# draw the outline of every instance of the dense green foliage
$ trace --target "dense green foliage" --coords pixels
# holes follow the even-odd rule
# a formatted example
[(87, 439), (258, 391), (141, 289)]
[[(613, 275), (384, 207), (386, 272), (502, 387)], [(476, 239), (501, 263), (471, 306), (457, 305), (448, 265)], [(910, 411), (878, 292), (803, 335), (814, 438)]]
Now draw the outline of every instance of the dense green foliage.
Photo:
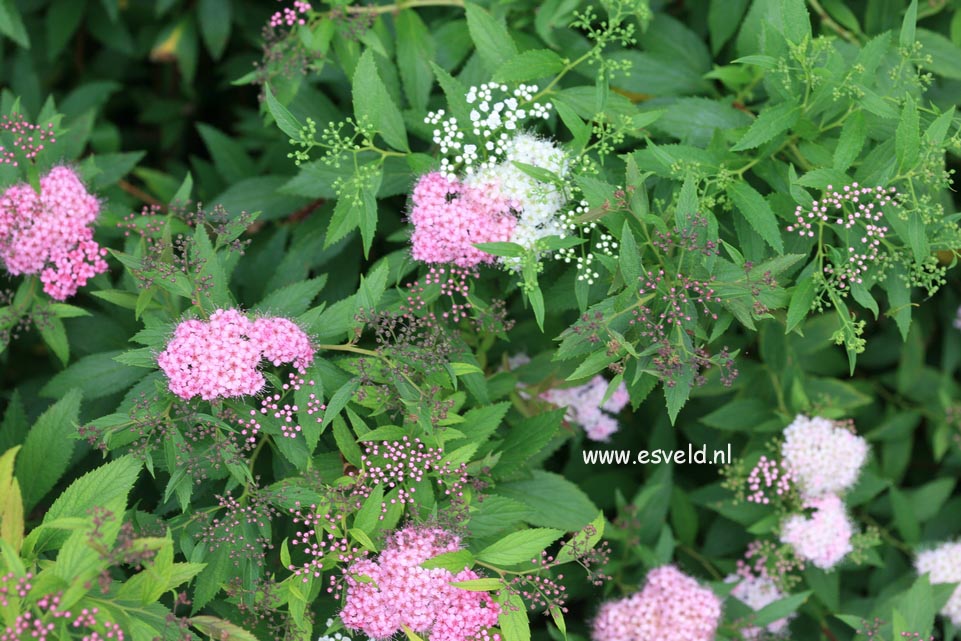
[[(315, 558), (301, 539), (304, 518), (361, 556), (384, 551), (386, 535), (407, 523), (454, 528), (465, 547), (427, 562), (455, 573), (469, 566), (481, 577), (462, 584), (502, 605), (498, 629), (504, 641), (588, 639), (600, 603), (635, 592), (650, 569), (673, 562), (726, 599), (717, 639), (744, 639), (744, 629), (792, 615), (788, 638), (841, 640), (960, 636), (942, 610), (955, 587), (917, 574), (916, 553), (961, 534), (961, 339), (957, 266), (961, 234), (952, 178), (961, 147), (961, 4), (944, 0), (627, 0), (520, 2), (409, 0), (389, 5), (315, 5), (297, 25), (266, 26), (280, 4), (241, 0), (0, 0), (0, 113), (52, 128), (57, 139), (34, 158), (0, 166), (0, 188), (25, 183), (37, 191), (51, 167), (72, 166), (103, 205), (94, 231), (110, 265), (65, 302), (49, 297), (37, 274), (1, 276), (0, 575), (33, 576), (31, 596), (0, 603), (0, 629), (53, 593), (69, 608), (96, 607), (131, 639), (307, 640), (339, 631), (343, 598), (326, 590), (350, 565), (331, 550)], [(520, 107), (551, 102), (548, 117), (523, 126), (563, 149), (563, 172), (515, 161), (524, 181), (565, 195), (564, 234), (478, 246), (496, 260), (465, 271), (454, 290), (411, 253), (412, 192), (420, 177), (443, 166), (432, 111), (472, 123), (471, 87), (537, 85)], [(778, 539), (785, 515), (808, 507), (797, 499), (764, 506), (746, 500), (746, 478), (761, 457), (779, 451), (783, 428), (801, 414), (851, 422), (872, 448), (857, 485), (843, 496), (855, 528), (852, 552), (832, 570), (802, 564)], [(294, 320), (310, 337), (317, 356), (303, 373), (264, 362), (265, 391), (257, 396), (183, 400), (157, 365), (179, 322), (232, 308)], [(588, 381), (605, 376), (605, 403), (624, 385), (630, 398), (609, 441), (598, 444), (544, 393)], [(754, 542), (793, 565), (778, 581), (784, 597), (757, 613), (731, 597), (728, 581)], [(380, 483), (371, 448), (418, 440), (438, 456), (421, 478)], [(586, 452), (688, 449), (732, 450), (730, 465), (588, 463)], [(565, 587), (565, 599), (534, 598), (540, 580)], [(51, 639), (82, 638), (61, 618)], [(288, 404), (298, 432), (271, 406)], [(16, 147), (5, 129), (0, 144)]]

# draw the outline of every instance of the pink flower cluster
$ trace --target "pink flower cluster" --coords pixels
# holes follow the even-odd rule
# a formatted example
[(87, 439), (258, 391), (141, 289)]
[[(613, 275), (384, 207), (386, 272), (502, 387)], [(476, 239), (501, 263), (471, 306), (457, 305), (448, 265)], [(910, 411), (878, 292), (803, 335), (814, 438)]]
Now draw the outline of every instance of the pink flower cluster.
[(582, 425), (589, 439), (597, 441), (607, 441), (618, 429), (618, 422), (612, 415), (621, 411), (630, 400), (626, 385), (622, 382), (607, 401), (602, 403), (608, 387), (608, 381), (598, 374), (586, 384), (574, 387), (550, 389), (541, 394), (541, 398), (560, 407), (567, 407), (566, 419), (570, 421)]
[(752, 469), (747, 479), (749, 494), (746, 501), (761, 504), (770, 504), (772, 497), (768, 495), (768, 491), (773, 489), (774, 496), (782, 497), (790, 491), (792, 484), (792, 476), (790, 470), (785, 470), (780, 463), (762, 455), (757, 465)]
[(276, 366), (289, 362), (301, 372), (313, 361), (314, 351), (309, 338), (296, 324), (286, 318), (264, 317), (252, 321), (236, 309), (221, 309), (214, 312), (207, 322), (193, 319), (183, 321), (174, 329), (174, 335), (158, 358), (158, 364), (167, 376), (170, 391), (186, 400), (199, 396), (205, 400), (257, 394), (263, 387), (266, 381), (258, 367), (264, 358)]
[(282, 11), (278, 11), (273, 14), (269, 21), (269, 26), (275, 28), (284, 26), (305, 25), (306, 21), (302, 16), (310, 11), (312, 7), (310, 3), (302, 0), (295, 0), (292, 7), (285, 7)]
[(430, 641), (499, 640), (499, 635), (489, 633), (489, 628), (497, 624), (501, 607), (485, 592), (470, 591), (455, 587), (451, 583), (479, 578), (478, 574), (467, 568), (455, 574), (444, 568), (425, 569), (420, 564), (438, 555), (461, 550), (461, 543), (458, 537), (439, 528), (418, 528), (410, 526), (393, 533), (388, 539), (385, 548), (376, 560), (364, 559), (356, 562), (346, 570), (346, 600), (339, 617), (349, 629), (361, 631), (372, 639), (387, 639), (407, 628), (420, 635), (429, 635)]
[(427, 263), (452, 263), (460, 267), (473, 267), (483, 263), (491, 263), (497, 258), (474, 247), (475, 243), (510, 241), (517, 220), (510, 212), (508, 203), (495, 193), (469, 187), (455, 178), (449, 178), (436, 171), (423, 175), (414, 187), (410, 220), (414, 227), (411, 239), (413, 259)]
[(0, 131), (8, 131), (12, 136), (12, 150), (0, 145), (0, 164), (19, 165), (17, 157), (18, 151), (27, 160), (34, 160), (45, 148), (46, 144), (56, 144), (52, 122), (45, 127), (33, 124), (25, 120), (21, 114), (14, 114), (10, 116), (3, 116), (0, 120)]
[(12, 185), (0, 197), (0, 259), (11, 274), (39, 274), (45, 290), (53, 299), (64, 300), (71, 296), (91, 278), (107, 269), (104, 257), (107, 252), (93, 240), (92, 224), (100, 214), (100, 202), (87, 191), (77, 174), (70, 168), (61, 166), (53, 169), (40, 179), (40, 194), (27, 184)]
[(703, 587), (693, 578), (683, 573), (673, 566), (663, 566), (650, 572), (642, 590), (629, 597), (604, 604), (593, 623), (592, 641), (713, 641), (721, 615), (721, 602), (711, 590)]
[(807, 499), (804, 506), (815, 511), (810, 517), (799, 514), (791, 515), (781, 524), (780, 539), (782, 543), (792, 546), (798, 556), (824, 570), (829, 570), (836, 566), (853, 549), (851, 541), (854, 531), (843, 501), (836, 495), (830, 494), (823, 497)]
[[(84, 608), (77, 613), (60, 609), (62, 593), (44, 595), (35, 601), (34, 608), (28, 609), (15, 617), (11, 623), (0, 634), (0, 641), (55, 641), (61, 638), (57, 631), (62, 626), (55, 622), (59, 619), (65, 620), (67, 626), (77, 632), (85, 632), (81, 641), (124, 641), (125, 635), (119, 625), (110, 621), (100, 619), (100, 612), (98, 608)], [(7, 607), (9, 597), (15, 596), (25, 600), (33, 587), (30, 583), (33, 577), (29, 573), (15, 581), (12, 591), (10, 585), (15, 578), (12, 572), (0, 578), (0, 605)]]

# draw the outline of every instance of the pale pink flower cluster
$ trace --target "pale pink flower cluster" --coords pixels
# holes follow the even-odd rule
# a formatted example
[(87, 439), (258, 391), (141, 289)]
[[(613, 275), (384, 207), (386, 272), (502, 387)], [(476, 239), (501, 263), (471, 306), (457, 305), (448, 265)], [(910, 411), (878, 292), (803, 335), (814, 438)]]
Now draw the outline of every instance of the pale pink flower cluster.
[(829, 570), (836, 566), (853, 549), (851, 541), (854, 531), (843, 501), (837, 495), (829, 494), (822, 497), (807, 499), (804, 507), (815, 510), (810, 517), (800, 514), (791, 515), (782, 522), (780, 530), (780, 542), (791, 546), (799, 557), (824, 570)]
[(278, 11), (273, 14), (269, 21), (269, 26), (275, 28), (284, 26), (305, 25), (307, 21), (302, 17), (309, 12), (312, 8), (311, 4), (303, 0), (295, 0), (292, 7), (285, 7), (282, 11)]
[[(961, 583), (961, 541), (956, 542), (945, 542), (935, 548), (923, 551), (918, 554), (915, 564), (917, 571), (921, 574), (928, 573), (931, 584), (954, 583)], [(961, 584), (954, 591), (940, 613), (950, 619), (955, 626), (961, 626)]]
[(178, 324), (166, 348), (158, 357), (158, 364), (167, 376), (170, 391), (186, 400), (199, 396), (205, 400), (257, 394), (266, 382), (258, 368), (262, 360), (266, 359), (276, 366), (289, 362), (301, 372), (313, 361), (314, 351), (309, 338), (296, 324), (286, 318), (264, 317), (251, 321), (246, 315), (235, 309), (221, 309), (214, 312), (208, 321), (189, 319)]
[(501, 607), (485, 592), (470, 591), (455, 587), (450, 583), (480, 578), (475, 572), (467, 568), (455, 574), (444, 568), (425, 569), (420, 564), (438, 555), (461, 550), (461, 542), (458, 537), (439, 528), (419, 528), (410, 526), (391, 534), (377, 560), (365, 559), (356, 562), (347, 569), (345, 605), (339, 616), (347, 628), (361, 631), (372, 639), (386, 639), (403, 632), (405, 627), (422, 636), (429, 635), (430, 641), (499, 640), (499, 635), (489, 633), (489, 628), (497, 624)]
[(72, 295), (92, 277), (107, 270), (107, 264), (104, 259), (107, 251), (94, 242), (92, 224), (100, 214), (100, 202), (87, 191), (77, 174), (68, 167), (60, 166), (53, 169), (40, 179), (40, 194), (27, 184), (12, 185), (0, 197), (0, 259), (11, 274), (39, 274), (45, 292), (55, 299), (64, 300)]
[(410, 216), (414, 229), (411, 239), (413, 259), (428, 263), (452, 263), (460, 267), (473, 267), (483, 263), (491, 263), (497, 258), (474, 247), (474, 243), (509, 241), (516, 223), (505, 202), (493, 192), (472, 188), (456, 179), (451, 179), (438, 172), (431, 172), (421, 177), (414, 188)]
[[(739, 600), (755, 611), (759, 611), (768, 605), (786, 597), (777, 587), (773, 580), (765, 576), (756, 576), (752, 574), (729, 575), (724, 581), (729, 583), (736, 582), (737, 584), (729, 595)], [(773, 635), (780, 635), (785, 632), (791, 617), (787, 617), (776, 620), (769, 624), (763, 629), (756, 626), (746, 626), (739, 631), (746, 641), (753, 641), (761, 638), (764, 634), (765, 630)]]
[(541, 394), (541, 398), (557, 406), (567, 408), (566, 419), (583, 427), (589, 439), (597, 441), (608, 441), (611, 435), (618, 431), (618, 422), (612, 415), (621, 411), (628, 403), (630, 399), (626, 386), (622, 381), (608, 400), (602, 403), (608, 387), (608, 382), (602, 375), (596, 375), (587, 383), (580, 386), (547, 390)]
[(773, 490), (775, 497), (783, 497), (789, 492), (792, 486), (792, 475), (790, 471), (785, 469), (778, 461), (770, 459), (762, 455), (757, 464), (749, 474), (747, 482), (749, 493), (746, 501), (761, 504), (770, 504), (772, 497), (768, 495), (768, 490)]
[(592, 641), (713, 641), (721, 615), (721, 602), (713, 592), (673, 566), (663, 566), (650, 572), (642, 590), (627, 598), (604, 603), (593, 623)]
[(799, 415), (784, 431), (784, 440), (781, 450), (784, 465), (791, 473), (803, 496), (808, 497), (818, 497), (830, 494), (839, 494), (854, 486), (867, 459), (869, 447), (865, 439), (825, 418)]

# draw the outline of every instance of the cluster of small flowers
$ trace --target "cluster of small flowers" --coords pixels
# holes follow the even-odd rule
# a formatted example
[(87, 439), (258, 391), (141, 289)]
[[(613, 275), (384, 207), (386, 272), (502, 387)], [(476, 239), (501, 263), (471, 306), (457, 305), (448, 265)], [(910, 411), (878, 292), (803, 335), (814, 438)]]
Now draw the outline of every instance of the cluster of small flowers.
[(312, 7), (310, 3), (303, 0), (295, 0), (292, 7), (285, 7), (282, 11), (278, 11), (273, 14), (269, 21), (269, 27), (276, 28), (284, 26), (305, 25), (306, 21), (303, 16), (311, 11)]
[[(287, 568), (297, 576), (303, 577), (303, 582), (307, 583), (311, 578), (319, 578), (329, 565), (325, 560), (329, 557), (338, 563), (348, 564), (364, 556), (366, 552), (352, 545), (348, 537), (340, 532), (340, 511), (328, 504), (321, 506), (313, 504), (306, 508), (297, 500), (294, 508), (289, 508), (295, 524), (301, 524), (301, 529), (296, 530), (295, 534), (291, 539), (291, 545), (302, 550), (309, 558), (300, 565), (291, 563)], [(339, 584), (336, 576), (331, 575), (328, 593), (339, 594)], [(355, 503), (349, 506), (356, 509), (360, 507)]]
[[(799, 205), (795, 211), (796, 223), (787, 227), (788, 232), (797, 232), (801, 237), (815, 238), (814, 224), (825, 225), (836, 225), (838, 233), (848, 240), (847, 255), (844, 264), (824, 266), (825, 275), (832, 280), (839, 289), (848, 288), (850, 283), (862, 284), (862, 276), (869, 268), (871, 264), (879, 259), (881, 243), (888, 231), (888, 227), (881, 224), (884, 214), (881, 208), (894, 203), (895, 188), (873, 187), (862, 187), (856, 182), (836, 192), (831, 185), (827, 185), (827, 193), (821, 201), (814, 201), (809, 211)], [(853, 209), (844, 212), (845, 204), (850, 204)]]
[[(755, 611), (759, 611), (768, 605), (785, 597), (773, 580), (763, 575), (757, 576), (748, 572), (727, 576), (724, 582), (737, 584), (729, 594), (739, 600)], [(763, 629), (752, 625), (748, 625), (740, 629), (740, 633), (745, 641), (756, 641), (764, 635), (765, 630), (769, 633), (776, 636), (782, 636), (788, 625), (790, 617), (786, 617), (771, 622)]]
[(454, 158), (442, 158), (441, 171), (447, 178), (455, 178), (457, 170), (463, 165), (465, 174), (471, 175), (480, 152), (488, 158), (480, 164), (481, 168), (494, 166), (506, 152), (509, 145), (510, 135), (506, 132), (519, 130), (519, 125), (529, 117), (547, 119), (552, 108), (551, 103), (534, 103), (525, 108), (525, 104), (533, 100), (538, 88), (532, 85), (519, 85), (511, 93), (507, 86), (494, 83), (486, 83), (476, 87), (470, 87), (466, 95), (466, 101), (472, 108), (470, 114), (472, 132), (479, 144), (468, 144), (455, 116), (446, 117), (444, 109), (427, 113), (424, 123), (441, 127), (432, 131), (432, 141), (439, 146), (440, 153)]
[[(0, 632), (0, 641), (23, 641), (27, 639), (39, 641), (54, 641), (61, 638), (55, 631), (59, 627), (55, 620), (60, 619), (65, 620), (67, 626), (78, 633), (83, 632), (82, 641), (124, 641), (125, 635), (119, 625), (107, 620), (100, 621), (99, 608), (83, 608), (76, 616), (69, 610), (60, 610), (62, 593), (43, 595), (34, 603), (36, 611), (28, 610), (16, 616), (10, 625)], [(25, 589), (17, 588), (17, 595), (24, 599), (31, 588), (28, 584)], [(5, 585), (13, 575), (9, 574), (0, 580)]]
[[(961, 583), (961, 542), (946, 542), (934, 548), (922, 551), (916, 556), (915, 567), (920, 574), (928, 574), (932, 584), (951, 583)], [(954, 591), (940, 613), (948, 618), (956, 626), (961, 626), (961, 586), (958, 586)]]
[(621, 411), (629, 402), (629, 394), (623, 380), (607, 401), (603, 401), (610, 383), (602, 376), (597, 374), (588, 382), (576, 387), (550, 389), (541, 394), (541, 398), (557, 406), (567, 408), (566, 419), (583, 427), (588, 438), (595, 441), (608, 441), (612, 435), (618, 431), (618, 423), (613, 415)]
[[(478, 276), (476, 269), (459, 267), (452, 265), (448, 267), (430, 267), (422, 282), (419, 279), (407, 284), (407, 295), (401, 307), (402, 313), (410, 315), (412, 320), (414, 315), (428, 306), (422, 295), (427, 287), (437, 284), (440, 288), (440, 295), (449, 299), (450, 305), (450, 311), (441, 312), (441, 318), (455, 322), (467, 319), (469, 311), (472, 307), (468, 299), (469, 293), (470, 281)], [(464, 303), (457, 303), (458, 297), (464, 299)]]
[(0, 195), (0, 259), (11, 274), (39, 274), (45, 292), (59, 301), (74, 295), (93, 276), (108, 270), (104, 258), (108, 251), (94, 242), (92, 224), (100, 214), (101, 203), (87, 191), (77, 174), (69, 167), (60, 166), (54, 168), (40, 179), (40, 194), (27, 184), (15, 184)]
[(867, 459), (869, 448), (867, 441), (845, 426), (840, 426), (825, 418), (799, 415), (784, 431), (784, 439), (781, 449), (784, 467), (790, 471), (804, 498), (820, 497), (829, 494), (840, 494), (854, 486)]
[(721, 602), (711, 590), (703, 587), (693, 578), (683, 573), (674, 566), (663, 566), (649, 572), (644, 587), (638, 592), (624, 599), (608, 602), (603, 605), (593, 623), (592, 634), (593, 641), (627, 641), (665, 639), (676, 641), (713, 641), (721, 616)]
[(820, 497), (807, 499), (804, 503), (805, 508), (815, 510), (811, 516), (796, 514), (787, 517), (780, 525), (780, 542), (791, 546), (799, 557), (824, 570), (830, 570), (843, 560), (845, 556), (853, 550), (851, 540), (854, 534), (854, 530), (842, 499), (833, 493)]
[[(813, 510), (812, 515), (790, 514), (781, 524), (780, 541), (792, 547), (799, 558), (825, 570), (833, 568), (852, 550), (853, 525), (847, 514), (841, 495), (855, 485), (869, 453), (869, 447), (865, 439), (853, 433), (853, 426), (840, 425), (824, 418), (799, 415), (784, 431), (784, 440), (781, 446), (781, 466), (799, 491), (805, 509)], [(752, 492), (755, 488), (749, 478), (749, 488)]]
[(0, 164), (18, 166), (17, 154), (21, 152), (26, 160), (34, 160), (47, 144), (55, 144), (56, 140), (52, 123), (48, 123), (46, 127), (28, 122), (21, 114), (14, 114), (10, 116), (1, 116), (0, 121), (0, 131), (9, 132), (13, 137), (11, 150), (0, 145)]
[(762, 455), (757, 464), (749, 474), (747, 481), (749, 493), (747, 501), (765, 505), (770, 504), (772, 498), (767, 495), (767, 490), (773, 489), (776, 497), (783, 497), (789, 493), (792, 487), (792, 474), (781, 465), (778, 461), (770, 459), (766, 456)]
[(639, 293), (641, 297), (652, 295), (663, 304), (663, 309), (658, 315), (660, 322), (670, 326), (680, 327), (692, 321), (698, 307), (703, 315), (712, 320), (717, 320), (717, 315), (708, 305), (722, 303), (721, 298), (717, 296), (709, 281), (705, 282), (680, 274), (672, 281), (667, 278), (665, 271), (661, 269), (656, 273), (650, 272), (640, 277), (642, 284)]
[[(295, 438), (302, 431), (302, 427), (295, 419), (295, 414), (302, 410), (297, 404), (281, 403), (288, 392), (298, 391), (304, 386), (314, 387), (315, 381), (311, 380), (307, 381), (295, 373), (290, 373), (288, 382), (283, 384), (281, 393), (267, 394), (260, 402), (260, 410), (250, 409), (250, 419), (238, 419), (238, 423), (241, 428), (241, 435), (246, 442), (253, 443), (262, 427), (258, 415), (263, 416), (269, 415), (276, 419), (281, 419), (280, 429), (283, 436), (291, 438)], [(322, 412), (326, 409), (326, 405), (322, 403), (315, 393), (311, 392), (308, 397), (307, 403), (304, 409), (308, 416), (318, 415), (315, 419), (318, 424), (323, 422)]]
[(344, 606), (339, 615), (347, 628), (360, 631), (375, 639), (386, 639), (407, 629), (421, 635), (429, 635), (430, 641), (499, 641), (500, 636), (488, 630), (498, 622), (500, 607), (488, 593), (460, 589), (450, 584), (480, 578), (478, 574), (466, 567), (456, 574), (444, 568), (425, 569), (420, 565), (432, 557), (462, 549), (460, 538), (440, 528), (420, 528), (409, 526), (391, 534), (377, 559), (363, 559), (345, 569), (346, 594)]
[(375, 486), (382, 485), (386, 488), (398, 490), (397, 496), (382, 503), (380, 520), (384, 519), (390, 504), (415, 505), (416, 487), (412, 484), (421, 482), (429, 474), (437, 475), (437, 486), (442, 489), (445, 496), (460, 499), (463, 495), (463, 488), (469, 480), (463, 463), (455, 467), (443, 462), (444, 452), (440, 449), (427, 447), (419, 438), (411, 439), (405, 436), (401, 440), (367, 443), (361, 458), (361, 470), (349, 474), (355, 481), (351, 494), (360, 499), (368, 497)]
[(194, 319), (185, 320), (178, 324), (171, 339), (156, 361), (167, 377), (170, 390), (186, 401), (198, 395), (204, 400), (257, 394), (263, 387), (266, 381), (257, 367), (264, 358), (276, 366), (290, 362), (299, 371), (305, 370), (313, 360), (314, 350), (308, 336), (291, 320), (279, 317), (263, 317), (251, 322), (241, 311), (233, 309), (217, 309), (206, 322)]
[(506, 202), (491, 192), (476, 189), (454, 178), (448, 178), (437, 172), (431, 172), (421, 177), (415, 186), (412, 198), (412, 207), (409, 218), (415, 229), (411, 237), (413, 259), (427, 263), (450, 263), (463, 268), (473, 268), (480, 264), (493, 262), (495, 257), (474, 247), (475, 243), (493, 242), (510, 240), (517, 223)]
[[(532, 103), (537, 90), (535, 86), (521, 85), (510, 93), (505, 85), (485, 84), (469, 90), (465, 100), (472, 106), (470, 129), (474, 143), (468, 142), (455, 117), (447, 117), (443, 110), (429, 113), (424, 122), (439, 127), (433, 131), (433, 138), (443, 156), (440, 170), (423, 176), (415, 187), (410, 221), (415, 226), (412, 241), (414, 258), (429, 263), (453, 262), (463, 268), (494, 262), (496, 258), (473, 247), (474, 242), (512, 242), (529, 249), (536, 249), (538, 241), (548, 236), (563, 236), (571, 215), (562, 211), (569, 197), (564, 186), (569, 172), (569, 162), (566, 154), (553, 142), (521, 131), (522, 122), (529, 118), (547, 118), (551, 109), (550, 103)], [(537, 179), (523, 169), (525, 165), (555, 176), (558, 181)], [(517, 257), (501, 260), (505, 266), (517, 267)]]
[(216, 496), (218, 509), (224, 512), (219, 517), (204, 512), (203, 528), (197, 536), (199, 541), (205, 543), (209, 552), (213, 552), (223, 547), (228, 548), (228, 557), (233, 561), (252, 560), (256, 566), (262, 566), (265, 561), (265, 551), (273, 549), (270, 526), (272, 521), (280, 516), (280, 511), (272, 505), (270, 496), (264, 491), (256, 488), (248, 493), (244, 504), (229, 493)]

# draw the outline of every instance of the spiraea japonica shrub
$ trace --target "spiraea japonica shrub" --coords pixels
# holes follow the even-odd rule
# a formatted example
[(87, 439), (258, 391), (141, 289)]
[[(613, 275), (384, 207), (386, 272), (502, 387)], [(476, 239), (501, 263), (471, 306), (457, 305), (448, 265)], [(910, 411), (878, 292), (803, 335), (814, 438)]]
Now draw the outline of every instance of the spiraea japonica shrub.
[(953, 178), (961, 143), (961, 13), (953, 3), (882, 0), (519, 1), (419, 0), (368, 4), (226, 0), (142, 3), (0, 1), (0, 241), (3, 410), (0, 426), (0, 639), (171, 640), (651, 641), (663, 639), (953, 639), (961, 625), (961, 414), (958, 258), (961, 246)]

